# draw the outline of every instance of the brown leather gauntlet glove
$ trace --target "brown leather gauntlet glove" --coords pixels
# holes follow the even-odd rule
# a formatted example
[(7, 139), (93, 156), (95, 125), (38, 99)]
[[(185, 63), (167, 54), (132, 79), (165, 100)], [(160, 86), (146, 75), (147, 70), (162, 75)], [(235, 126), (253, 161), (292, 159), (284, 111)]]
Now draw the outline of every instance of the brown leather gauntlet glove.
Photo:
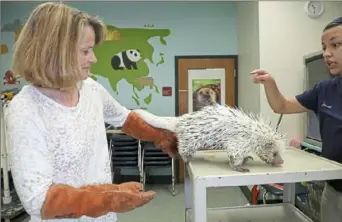
[(47, 193), (46, 198), (41, 210), (41, 218), (44, 219), (69, 218), (78, 218), (82, 216), (97, 217), (107, 214), (109, 212), (114, 212), (121, 213), (130, 211), (147, 203), (155, 197), (155, 193), (151, 191), (145, 192), (139, 192), (135, 193), (126, 191), (104, 191), (94, 190), (92, 191), (88, 189), (75, 188), (67, 185), (52, 185)]
[(130, 192), (137, 193), (143, 190), (142, 187), (143, 187), (141, 183), (136, 182), (132, 181), (134, 182), (127, 182), (119, 184), (102, 184), (96, 185), (98, 184), (92, 185), (88, 185), (81, 187), (81, 189), (85, 189), (91, 191), (125, 191)]
[(137, 139), (145, 141), (152, 141), (157, 147), (162, 149), (165, 152), (172, 158), (178, 155), (177, 139), (174, 133), (167, 130), (157, 128), (153, 127), (144, 121), (139, 115), (132, 111), (128, 116), (121, 130), (126, 134), (131, 136)]

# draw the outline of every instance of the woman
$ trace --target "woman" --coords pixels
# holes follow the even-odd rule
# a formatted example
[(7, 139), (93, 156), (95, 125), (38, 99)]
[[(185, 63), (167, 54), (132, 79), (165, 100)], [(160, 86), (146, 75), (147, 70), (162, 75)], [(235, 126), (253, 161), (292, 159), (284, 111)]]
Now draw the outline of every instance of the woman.
[(32, 84), (24, 86), (11, 102), (8, 110), (7, 123), (8, 140), (11, 159), (11, 170), (16, 190), (25, 209), (31, 217), (31, 221), (72, 218), (86, 218), (92, 220), (116, 220), (116, 213), (129, 211), (148, 203), (155, 195), (153, 191), (142, 192), (140, 184), (132, 182), (116, 185), (112, 184), (112, 177), (104, 122), (122, 128), (123, 132), (138, 139), (155, 142), (156, 146), (162, 148), (172, 157), (177, 154), (177, 142), (173, 133), (166, 131), (152, 128), (134, 112), (122, 106), (99, 84), (88, 77), (90, 66), (96, 62), (93, 48), (102, 42), (106, 33), (104, 24), (98, 19), (90, 16), (85, 13), (59, 3), (44, 3), (34, 9), (23, 28), (15, 46), (13, 61), (13, 70), (15, 74), (23, 77)]
[[(342, 73), (342, 16), (334, 20), (324, 28), (321, 41), (324, 59), (331, 74), (335, 75), (335, 79), (325, 80), (318, 83), (311, 89), (293, 98), (284, 98), (278, 89), (276, 84), (272, 76), (264, 70), (257, 70), (253, 72), (253, 81), (264, 85), (269, 104), (275, 112), (285, 114), (305, 112), (311, 110), (315, 112), (319, 118), (320, 131), (322, 140), (322, 156), (326, 158), (337, 162), (342, 163)], [(342, 217), (342, 180), (327, 181), (322, 195), (321, 206), (321, 222), (340, 222)]]

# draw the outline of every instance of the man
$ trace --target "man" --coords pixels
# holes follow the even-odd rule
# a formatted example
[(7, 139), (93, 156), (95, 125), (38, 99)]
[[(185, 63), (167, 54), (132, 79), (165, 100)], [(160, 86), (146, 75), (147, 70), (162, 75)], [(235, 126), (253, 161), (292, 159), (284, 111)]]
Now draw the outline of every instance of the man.
[[(322, 140), (322, 156), (331, 160), (342, 163), (342, 17), (339, 17), (327, 25), (324, 29), (322, 35), (322, 45), (324, 60), (328, 67), (331, 74), (335, 75), (335, 78), (317, 83), (313, 88), (308, 90), (303, 93), (292, 98), (285, 98), (278, 89), (275, 81), (267, 71), (261, 70), (252, 71), (253, 83), (263, 83), (266, 95), (269, 103), (274, 112), (284, 114), (299, 113), (311, 110), (315, 112), (319, 119), (320, 132)], [(327, 181), (322, 195), (321, 206), (321, 222), (340, 222), (342, 217), (342, 180), (334, 180), (332, 181)]]

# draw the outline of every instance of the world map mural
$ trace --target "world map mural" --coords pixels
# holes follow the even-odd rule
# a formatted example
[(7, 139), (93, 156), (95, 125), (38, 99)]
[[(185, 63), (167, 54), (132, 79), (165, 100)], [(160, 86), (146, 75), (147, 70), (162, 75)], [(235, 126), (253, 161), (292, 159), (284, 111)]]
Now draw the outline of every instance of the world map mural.
[(150, 75), (150, 71), (147, 62), (152, 65), (159, 66), (164, 63), (164, 54), (160, 53), (157, 61), (153, 61), (154, 46), (149, 43), (150, 38), (158, 37), (160, 44), (167, 45), (165, 38), (171, 34), (169, 29), (137, 28), (119, 28), (111, 25), (107, 25), (108, 33), (105, 41), (100, 45), (94, 49), (95, 54), (98, 60), (97, 63), (92, 66), (91, 71), (93, 79), (97, 80), (97, 76), (107, 78), (113, 91), (118, 94), (118, 85), (121, 80), (125, 80), (132, 86), (133, 94), (132, 98), (137, 106), (141, 106), (139, 92), (145, 87), (149, 87), (151, 91), (143, 100), (146, 105), (150, 104), (154, 93), (160, 93), (160, 88), (154, 84), (154, 79)]
[[(160, 51), (157, 59), (153, 60), (155, 50), (153, 45), (149, 41), (153, 38), (158, 38), (160, 44), (167, 46), (166, 38), (172, 33), (169, 29), (155, 29), (153, 25), (147, 25), (143, 28), (121, 28), (107, 24), (108, 33), (104, 42), (93, 49), (98, 62), (91, 67), (90, 74), (91, 78), (97, 80), (101, 77), (107, 80), (113, 92), (118, 95), (119, 94), (118, 87), (121, 81), (126, 81), (132, 88), (132, 99), (137, 107), (144, 108), (152, 102), (154, 94), (160, 94), (160, 86), (156, 85), (153, 77), (151, 77), (149, 66), (153, 65), (157, 67), (163, 65), (164, 61), (164, 53)], [(14, 41), (18, 38), (23, 25), (21, 20), (16, 18), (12, 23), (4, 24), (1, 30), (3, 32), (13, 32)], [(3, 84), (10, 85), (17, 88), (20, 83), (20, 79), (15, 79), (11, 70), (7, 70), (3, 78)], [(1, 54), (8, 54), (10, 46), (5, 44), (1, 44)], [(141, 90), (149, 88), (149, 93), (143, 97), (140, 94)]]

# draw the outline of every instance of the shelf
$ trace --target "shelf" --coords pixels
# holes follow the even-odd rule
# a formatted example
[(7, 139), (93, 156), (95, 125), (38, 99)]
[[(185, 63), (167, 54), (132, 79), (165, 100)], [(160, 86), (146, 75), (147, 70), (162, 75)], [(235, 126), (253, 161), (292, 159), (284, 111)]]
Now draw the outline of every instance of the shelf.
[[(285, 204), (254, 205), (237, 207), (218, 208), (208, 209), (207, 212), (207, 222), (312, 222), (312, 220), (291, 204)], [(192, 222), (192, 209), (186, 211), (186, 222)]]

